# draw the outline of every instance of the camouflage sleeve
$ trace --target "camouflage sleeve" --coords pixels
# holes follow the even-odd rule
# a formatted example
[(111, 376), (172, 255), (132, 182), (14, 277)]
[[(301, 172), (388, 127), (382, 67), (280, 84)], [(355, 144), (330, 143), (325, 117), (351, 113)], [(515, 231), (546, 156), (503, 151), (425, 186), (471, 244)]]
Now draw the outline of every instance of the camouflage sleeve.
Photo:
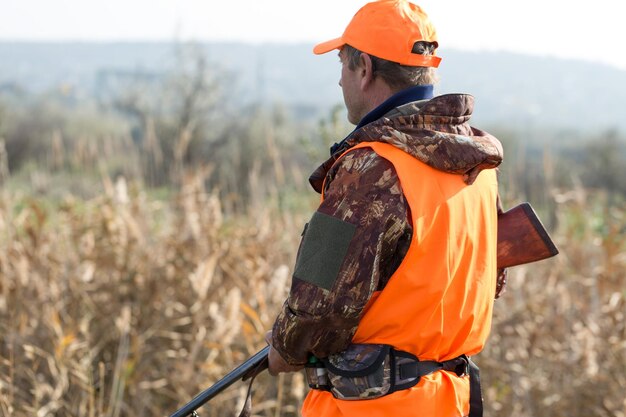
[[(328, 216), (355, 226), (353, 235), (347, 244), (347, 249), (332, 283), (325, 288), (316, 284), (314, 280), (306, 280), (293, 277), (290, 294), (273, 326), (273, 345), (290, 364), (301, 364), (306, 362), (309, 352), (320, 358), (345, 349), (355, 333), (363, 310), (374, 292), (383, 288), (406, 254), (411, 239), (412, 231), (408, 217), (408, 208), (401, 190), (399, 180), (392, 165), (369, 149), (357, 149), (347, 154), (331, 171), (324, 199), (316, 214)], [(303, 249), (302, 244), (297, 258), (301, 258)]]

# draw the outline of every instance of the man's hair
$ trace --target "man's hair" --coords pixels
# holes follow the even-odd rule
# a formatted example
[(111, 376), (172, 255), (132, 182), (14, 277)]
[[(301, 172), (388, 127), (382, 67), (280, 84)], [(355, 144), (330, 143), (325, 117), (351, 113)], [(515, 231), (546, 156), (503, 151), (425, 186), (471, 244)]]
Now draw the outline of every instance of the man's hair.
[[(380, 76), (395, 92), (417, 85), (435, 84), (438, 80), (436, 69), (431, 67), (426, 67), (406, 66), (371, 55), (374, 76)], [(348, 67), (352, 70), (356, 69), (359, 63), (361, 51), (347, 44), (343, 48), (347, 61)], [(424, 55), (432, 55), (436, 48), (434, 43), (419, 41), (413, 45), (412, 53)]]

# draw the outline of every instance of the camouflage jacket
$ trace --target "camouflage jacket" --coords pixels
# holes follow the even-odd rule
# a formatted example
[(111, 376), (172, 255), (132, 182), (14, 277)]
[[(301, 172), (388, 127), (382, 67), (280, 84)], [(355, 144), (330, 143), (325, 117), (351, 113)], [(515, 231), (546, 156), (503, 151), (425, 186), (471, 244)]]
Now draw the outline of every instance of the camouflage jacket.
[(322, 357), (344, 350), (349, 344), (356, 331), (361, 314), (373, 293), (384, 288), (386, 283), (403, 260), (411, 241), (412, 232), (407, 205), (393, 166), (370, 149), (362, 148), (349, 152), (336, 162), (346, 150), (358, 143), (377, 141), (391, 144), (438, 170), (463, 175), (466, 183), (471, 184), (482, 169), (493, 169), (501, 163), (503, 154), (501, 144), (491, 135), (472, 127), (468, 123), (473, 109), (473, 97), (469, 95), (449, 94), (397, 107), (382, 118), (355, 131), (343, 142), (343, 146), (311, 175), (310, 181), (316, 192), (321, 192), (324, 185), (324, 199), (317, 212), (356, 226), (331, 287), (325, 288), (312, 282), (293, 277), (289, 296), (273, 326), (273, 346), (291, 364), (304, 364), (309, 354)]

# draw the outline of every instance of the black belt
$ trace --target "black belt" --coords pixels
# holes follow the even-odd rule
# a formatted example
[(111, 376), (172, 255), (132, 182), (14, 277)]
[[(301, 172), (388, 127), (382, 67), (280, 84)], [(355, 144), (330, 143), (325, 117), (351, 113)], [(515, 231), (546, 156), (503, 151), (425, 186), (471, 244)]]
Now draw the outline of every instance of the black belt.
[(405, 389), (418, 383), (421, 377), (442, 370), (454, 372), (460, 377), (464, 376), (469, 374), (469, 359), (464, 355), (458, 357), (453, 359), (441, 362), (431, 361), (421, 361), (412, 354), (394, 349), (393, 354), (395, 362), (395, 378), (396, 386), (401, 387), (398, 389)]
[(470, 408), (469, 417), (483, 417), (483, 405), (480, 381), (479, 369), (469, 357), (464, 355), (443, 362), (429, 361), (421, 361), (412, 354), (392, 349), (395, 365), (392, 369), (394, 369), (396, 375), (391, 375), (395, 382), (395, 391), (409, 388), (417, 384), (422, 377), (441, 370), (454, 372), (457, 376), (461, 377), (469, 375), (470, 379)]

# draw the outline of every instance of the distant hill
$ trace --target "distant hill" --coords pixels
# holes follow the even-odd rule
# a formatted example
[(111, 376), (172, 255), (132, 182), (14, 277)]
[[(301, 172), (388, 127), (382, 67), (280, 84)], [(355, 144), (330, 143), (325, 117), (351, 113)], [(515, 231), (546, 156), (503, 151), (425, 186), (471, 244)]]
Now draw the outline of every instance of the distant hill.
[[(532, 127), (596, 129), (621, 129), (626, 115), (626, 71), (580, 61), (497, 52), (471, 52), (455, 50), (439, 50), (443, 60), (440, 70), (441, 81), (437, 93), (468, 92), (476, 97), (475, 125), (508, 125), (516, 128), (528, 126)], [(140, 74), (145, 77), (160, 77), (175, 65), (174, 43), (16, 43), (0, 42), (0, 95), (19, 92), (40, 93), (63, 85), (70, 86), (82, 96), (97, 97), (107, 93), (106, 79), (125, 74)], [(292, 108), (298, 117), (317, 117), (327, 113), (330, 107), (343, 101), (338, 83), (339, 65), (336, 53), (316, 56), (311, 53), (312, 44), (265, 44), (209, 43), (199, 45), (219, 70), (235, 74), (227, 89), (242, 103), (254, 101), (272, 102), (279, 101)]]

